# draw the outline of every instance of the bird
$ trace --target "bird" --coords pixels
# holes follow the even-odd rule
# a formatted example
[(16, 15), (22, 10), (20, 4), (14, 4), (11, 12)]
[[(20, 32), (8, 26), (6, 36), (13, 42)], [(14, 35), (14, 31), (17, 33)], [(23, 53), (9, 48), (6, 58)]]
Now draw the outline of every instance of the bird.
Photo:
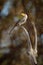
[[(20, 26), (21, 25), (25, 23), (26, 23), (27, 18), (28, 18), (27, 14), (23, 13), (19, 14), (21, 15), (15, 16), (14, 15), (14, 20), (16, 23), (17, 21)], [(20, 22), (18, 22), (18, 21), (19, 21)]]
[(21, 26), (21, 25), (25, 24), (28, 17), (27, 14), (23, 13), (19, 14), (21, 15), (15, 16), (14, 15), (13, 22), (15, 23), (14, 26), (10, 27), (10, 29), (8, 29), (8, 33), (10, 34), (13, 33), (14, 30), (17, 25)]

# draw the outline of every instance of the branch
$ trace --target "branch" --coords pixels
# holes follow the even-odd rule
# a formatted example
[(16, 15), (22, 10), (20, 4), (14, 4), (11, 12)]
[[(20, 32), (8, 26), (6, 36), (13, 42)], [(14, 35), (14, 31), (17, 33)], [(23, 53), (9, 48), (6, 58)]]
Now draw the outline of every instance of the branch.
[(35, 23), (33, 22), (31, 22), (34, 29), (35, 37), (35, 44), (34, 48), (37, 53), (37, 31), (35, 25)]

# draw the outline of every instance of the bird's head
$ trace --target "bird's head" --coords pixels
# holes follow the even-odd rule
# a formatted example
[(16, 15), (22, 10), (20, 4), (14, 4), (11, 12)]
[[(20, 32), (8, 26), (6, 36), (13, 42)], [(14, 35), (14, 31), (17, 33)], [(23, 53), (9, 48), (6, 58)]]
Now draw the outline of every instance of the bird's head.
[(27, 14), (23, 13), (21, 13), (21, 14), (14, 17), (14, 21), (17, 22), (19, 21), (19, 25), (21, 25), (25, 23), (28, 17)]

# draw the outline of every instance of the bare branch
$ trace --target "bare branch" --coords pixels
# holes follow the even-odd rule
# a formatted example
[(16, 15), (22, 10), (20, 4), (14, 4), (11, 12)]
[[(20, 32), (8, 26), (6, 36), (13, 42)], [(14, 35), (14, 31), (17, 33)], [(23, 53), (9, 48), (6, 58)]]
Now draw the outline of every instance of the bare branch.
[(35, 23), (33, 22), (31, 22), (33, 26), (35, 35), (35, 44), (34, 48), (37, 53), (37, 31), (35, 25)]
[(22, 28), (25, 32), (27, 36), (28, 44), (28, 52), (32, 47), (31, 42), (28, 31), (22, 26)]

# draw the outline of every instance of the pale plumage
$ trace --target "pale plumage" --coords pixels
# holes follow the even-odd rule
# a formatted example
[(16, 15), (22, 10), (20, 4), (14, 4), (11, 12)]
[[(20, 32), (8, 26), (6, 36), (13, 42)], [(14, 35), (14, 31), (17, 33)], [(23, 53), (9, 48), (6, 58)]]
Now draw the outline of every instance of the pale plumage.
[[(16, 22), (17, 24), (17, 21), (19, 25), (21, 25), (25, 23), (28, 17), (26, 14), (22, 13), (21, 14), (20, 16), (15, 16), (14, 18), (14, 22)], [(20, 17), (21, 17), (21, 18), (20, 19)]]

